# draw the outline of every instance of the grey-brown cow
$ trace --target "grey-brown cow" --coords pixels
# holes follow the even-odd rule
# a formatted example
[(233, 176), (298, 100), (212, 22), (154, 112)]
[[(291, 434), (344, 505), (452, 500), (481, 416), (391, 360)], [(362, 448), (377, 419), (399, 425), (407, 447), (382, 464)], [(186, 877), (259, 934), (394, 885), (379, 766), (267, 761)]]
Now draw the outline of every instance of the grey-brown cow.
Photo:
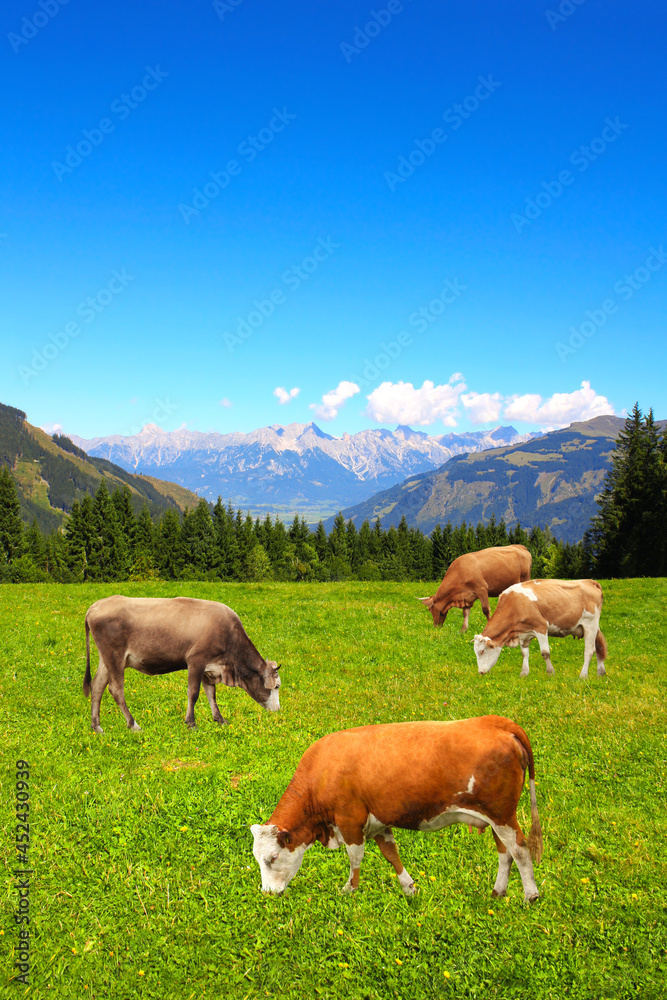
[[(124, 693), (124, 672), (127, 666), (152, 676), (184, 669), (188, 670), (188, 706), (185, 721), (192, 728), (195, 724), (194, 708), (202, 685), (210, 705), (214, 721), (225, 724), (215, 698), (215, 684), (242, 687), (254, 700), (270, 711), (278, 711), (280, 680), (277, 663), (263, 659), (247, 635), (237, 614), (227, 606), (218, 602), (181, 597), (171, 598), (132, 598), (116, 595), (96, 601), (86, 612), (86, 671), (82, 690), (87, 698), (91, 692), (91, 725), (95, 732), (102, 733), (99, 716), (101, 698), (107, 685), (131, 730), (140, 730), (126, 703)], [(91, 631), (99, 652), (99, 666), (91, 685), (90, 660), (90, 635)]]
[(434, 624), (441, 627), (449, 610), (454, 607), (463, 609), (462, 633), (467, 630), (470, 610), (478, 598), (488, 622), (490, 616), (489, 597), (497, 597), (512, 584), (530, 580), (532, 554), (521, 544), (492, 547), (458, 556), (450, 565), (435, 595), (419, 599), (431, 612)]

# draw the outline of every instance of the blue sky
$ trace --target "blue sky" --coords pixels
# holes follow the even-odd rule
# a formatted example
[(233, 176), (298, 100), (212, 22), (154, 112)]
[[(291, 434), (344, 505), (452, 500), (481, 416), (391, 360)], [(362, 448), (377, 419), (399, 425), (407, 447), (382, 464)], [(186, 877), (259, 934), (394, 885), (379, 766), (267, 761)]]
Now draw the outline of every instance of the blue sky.
[(405, 422), (434, 434), (510, 421), (523, 431), (639, 405), (667, 417), (664, 328), (667, 251), (664, 173), (666, 123), (665, 6), (602, 1), (404, 0), (276, 5), (263, 0), (95, 5), (78, 0), (7, 0), (0, 15), (0, 81), (6, 102), (0, 229), (2, 355), (0, 401), (25, 409), (31, 422), (87, 437), (136, 431), (145, 423), (223, 432), (314, 419), (331, 434)]

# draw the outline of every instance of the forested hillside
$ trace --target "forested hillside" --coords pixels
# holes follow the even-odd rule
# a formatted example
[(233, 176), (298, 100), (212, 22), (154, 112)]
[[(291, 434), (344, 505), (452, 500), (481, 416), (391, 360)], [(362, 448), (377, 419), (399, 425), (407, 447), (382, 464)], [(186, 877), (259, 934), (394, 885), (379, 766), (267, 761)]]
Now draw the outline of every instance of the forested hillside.
[(0, 466), (5, 465), (11, 469), (17, 488), (22, 515), (28, 525), (35, 520), (42, 531), (49, 531), (63, 524), (65, 514), (70, 512), (75, 501), (95, 494), (105, 477), (112, 488), (128, 486), (132, 507), (137, 514), (145, 503), (151, 515), (158, 515), (170, 508), (179, 511), (198, 503), (198, 497), (182, 487), (129, 473), (112, 463), (100, 458), (90, 458), (68, 438), (60, 435), (51, 436), (28, 423), (25, 412), (0, 403)]
[(0, 579), (9, 582), (55, 581), (59, 582), (131, 580), (237, 580), (326, 581), (352, 579), (371, 580), (431, 580), (440, 578), (456, 556), (488, 546), (519, 542), (528, 546), (533, 555), (533, 573), (537, 576), (578, 576), (587, 571), (587, 554), (583, 546), (560, 545), (548, 533), (535, 529), (529, 534), (518, 527), (509, 533), (503, 523), (437, 527), (430, 538), (404, 520), (385, 531), (377, 520), (372, 527), (366, 520), (359, 529), (338, 514), (328, 536), (321, 521), (314, 531), (297, 514), (289, 528), (267, 515), (263, 521), (224, 505), (220, 498), (212, 510), (203, 498), (194, 509), (179, 514), (172, 508), (153, 521), (146, 505), (136, 517), (127, 485), (110, 492), (104, 479), (94, 496), (74, 501), (65, 529), (44, 535), (34, 523), (26, 530), (22, 522), (15, 481), (6, 467), (0, 471)]
[(620, 418), (605, 416), (571, 425), (538, 438), (509, 446), (454, 457), (437, 470), (410, 478), (354, 507), (344, 509), (342, 514), (360, 524), (363, 519), (379, 517), (385, 526), (398, 523), (403, 516), (428, 534), (438, 523), (487, 522), (492, 515), (512, 524), (549, 526), (555, 536), (565, 541), (574, 542), (582, 538), (596, 512), (596, 500), (611, 465), (611, 456), (623, 422)]

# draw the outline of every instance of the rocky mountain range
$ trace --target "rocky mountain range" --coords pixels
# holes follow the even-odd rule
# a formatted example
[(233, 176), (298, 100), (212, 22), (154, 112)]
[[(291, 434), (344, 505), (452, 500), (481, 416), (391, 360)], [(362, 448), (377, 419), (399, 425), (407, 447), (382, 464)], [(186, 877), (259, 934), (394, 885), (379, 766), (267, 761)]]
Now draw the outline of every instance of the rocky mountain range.
[(523, 442), (454, 457), (437, 470), (406, 478), (403, 482), (343, 511), (344, 515), (358, 526), (367, 518), (371, 522), (379, 517), (384, 528), (398, 524), (402, 516), (412, 525), (429, 534), (437, 524), (488, 521), (493, 514), (497, 520), (504, 518), (508, 528), (519, 522), (525, 528), (549, 526), (558, 540), (575, 542), (581, 539), (597, 509), (595, 501), (610, 465), (616, 439), (624, 424), (623, 418), (600, 416)]
[(400, 425), (394, 430), (370, 429), (336, 438), (312, 424), (271, 425), (248, 433), (206, 433), (185, 429), (168, 432), (151, 423), (134, 436), (116, 435), (88, 440), (73, 436), (74, 443), (90, 455), (108, 460), (133, 473), (148, 474), (173, 481), (213, 502), (219, 497), (256, 514), (271, 513), (286, 518), (296, 513), (315, 520), (367, 499), (372, 494), (413, 476), (435, 469), (457, 455), (526, 440), (512, 427), (498, 427), (489, 431), (434, 436)]

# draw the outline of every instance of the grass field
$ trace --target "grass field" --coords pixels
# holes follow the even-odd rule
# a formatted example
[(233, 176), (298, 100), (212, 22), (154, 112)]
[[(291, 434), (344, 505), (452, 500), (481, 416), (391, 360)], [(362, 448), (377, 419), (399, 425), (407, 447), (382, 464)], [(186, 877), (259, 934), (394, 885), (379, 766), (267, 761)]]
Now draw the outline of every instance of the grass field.
[[(667, 818), (665, 814), (667, 661), (663, 645), (667, 620), (667, 581), (639, 580), (606, 583), (602, 627), (609, 643), (608, 678), (579, 681), (584, 643), (564, 639), (551, 641), (556, 676), (548, 679), (535, 642), (529, 679), (520, 680), (520, 650), (505, 650), (488, 677), (478, 676), (471, 638), (485, 623), (477, 603), (467, 636), (460, 636), (460, 611), (438, 631), (413, 597), (433, 591), (415, 584), (239, 584), (7, 585), (0, 589), (2, 756), (0, 826), (4, 910), (0, 925), (0, 995), (69, 998), (361, 998), (667, 998)], [(536, 875), (542, 899), (525, 908), (518, 872), (513, 868), (507, 898), (491, 900), (497, 856), (491, 835), (477, 836), (461, 825), (429, 836), (397, 830), (402, 859), (420, 887), (414, 899), (405, 899), (391, 868), (370, 843), (361, 871), (360, 890), (352, 897), (339, 893), (348, 876), (347, 854), (314, 847), (283, 897), (263, 896), (248, 825), (268, 818), (308, 745), (327, 732), (356, 725), (413, 719), (454, 719), (491, 713), (508, 716), (526, 728), (534, 748), (545, 853)], [(159, 596), (185, 594), (223, 601), (237, 610), (260, 652), (282, 664), (281, 712), (267, 714), (240, 689), (217, 689), (221, 709), (232, 725), (216, 727), (204, 696), (197, 702), (197, 730), (185, 728), (186, 674), (151, 679), (128, 670), (125, 696), (143, 732), (130, 734), (108, 691), (102, 701), (103, 736), (90, 731), (90, 704), (81, 693), (85, 661), (83, 617), (90, 602), (114, 592)], [(31, 987), (12, 981), (18, 939), (15, 837), (15, 762), (23, 757), (30, 765)], [(530, 827), (527, 790), (518, 813), (524, 832)]]

